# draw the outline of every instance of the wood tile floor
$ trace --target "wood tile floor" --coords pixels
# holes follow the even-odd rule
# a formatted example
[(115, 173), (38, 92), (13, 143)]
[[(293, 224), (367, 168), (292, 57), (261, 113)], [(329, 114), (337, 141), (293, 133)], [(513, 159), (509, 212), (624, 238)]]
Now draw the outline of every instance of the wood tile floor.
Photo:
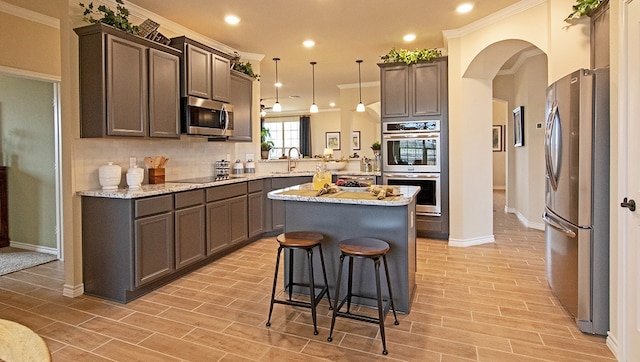
[(276, 304), (270, 328), (265, 327), (277, 245), (273, 238), (265, 238), (139, 299), (124, 305), (86, 296), (71, 299), (62, 296), (63, 265), (58, 261), (0, 277), (0, 318), (17, 321), (33, 329), (46, 340), (54, 361), (358, 361), (385, 360), (408, 361), (615, 361), (603, 338), (582, 334), (549, 290), (545, 278), (543, 232), (523, 227), (513, 214), (504, 214), (504, 193), (497, 192), (494, 203), (495, 244), (453, 249), (440, 240), (418, 239), (417, 291), (410, 315), (399, 315), (400, 325), (394, 326), (392, 316), (387, 317), (386, 330), (389, 355), (383, 357), (377, 328), (374, 324), (338, 319), (332, 344), (327, 342), (330, 314), (325, 300), (319, 307), (319, 336), (313, 336), (310, 313), (304, 309)]

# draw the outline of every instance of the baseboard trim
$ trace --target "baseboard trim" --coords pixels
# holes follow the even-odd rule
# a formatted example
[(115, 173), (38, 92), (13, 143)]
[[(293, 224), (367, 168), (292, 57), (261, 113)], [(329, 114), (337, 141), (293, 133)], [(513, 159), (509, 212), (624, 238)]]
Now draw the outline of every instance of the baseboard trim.
[(32, 251), (35, 251), (50, 254), (57, 255), (58, 253), (56, 248), (47, 247), (36, 245), (19, 242), (13, 241), (11, 241), (10, 244), (11, 247)]
[(63, 287), (63, 296), (73, 298), (80, 296), (84, 294), (84, 284), (82, 284), (74, 286), (66, 284)]
[(511, 213), (516, 215), (519, 221), (527, 227), (530, 228), (543, 231), (545, 230), (545, 226), (544, 223), (534, 222), (530, 221), (521, 213), (516, 209), (514, 208), (508, 208), (506, 205), (504, 211), (506, 213)]
[(449, 239), (448, 244), (449, 246), (458, 247), (467, 247), (486, 244), (495, 242), (495, 239), (493, 235), (488, 236), (469, 239)]
[(618, 345), (617, 340), (614, 336), (613, 337), (610, 331), (607, 333), (606, 344), (607, 346), (613, 354), (616, 359), (616, 360), (620, 360), (619, 357), (619, 349)]

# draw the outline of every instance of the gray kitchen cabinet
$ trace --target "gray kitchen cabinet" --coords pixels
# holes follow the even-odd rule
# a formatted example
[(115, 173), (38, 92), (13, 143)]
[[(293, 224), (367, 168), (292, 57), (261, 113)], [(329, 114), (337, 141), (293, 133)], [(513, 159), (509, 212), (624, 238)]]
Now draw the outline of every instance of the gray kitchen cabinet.
[(201, 189), (177, 193), (175, 195), (175, 265), (176, 269), (180, 269), (201, 260), (205, 258), (206, 254), (205, 219), (205, 191)]
[(590, 36), (591, 54), (591, 68), (595, 69), (600, 68), (606, 68), (610, 66), (610, 21), (609, 0), (603, 0), (598, 6), (590, 15), (590, 24), (591, 32)]
[(229, 102), (230, 98), (230, 56), (184, 36), (172, 38), (170, 45), (175, 48), (180, 49), (183, 53), (183, 58), (181, 62), (181, 72), (182, 76), (181, 93), (182, 97), (191, 96), (225, 102)]
[(392, 63), (394, 64), (379, 64), (381, 71), (381, 112), (383, 118), (423, 119), (425, 117), (440, 117), (443, 113), (443, 99), (447, 97), (446, 93), (446, 81), (447, 77), (446, 58), (439, 58), (431, 62), (422, 62), (411, 65)]
[(253, 180), (248, 182), (248, 194), (247, 198), (248, 212), (248, 236), (253, 237), (262, 234), (264, 231), (264, 209), (265, 205), (264, 184), (263, 180)]
[(79, 48), (81, 137), (98, 137), (119, 136), (179, 138), (179, 94), (176, 90), (179, 84), (179, 68), (175, 68), (179, 61), (179, 52), (173, 48), (117, 30), (109, 26), (99, 23), (73, 30), (79, 35)]
[(170, 274), (174, 270), (173, 253), (173, 215), (170, 210), (161, 214), (137, 219), (135, 221), (134, 253), (135, 261), (135, 282), (134, 287), (139, 287), (166, 275)]
[[(284, 201), (280, 200), (271, 200), (271, 229), (275, 231), (284, 230), (285, 216)], [(312, 182), (312, 176), (297, 176), (295, 177), (284, 177), (272, 178), (271, 183), (271, 190), (275, 190), (306, 183)]]
[(228, 139), (235, 141), (241, 141), (252, 142), (252, 114), (253, 100), (252, 96), (253, 88), (253, 78), (242, 73), (232, 70), (230, 81), (230, 102), (233, 106), (234, 112), (233, 111), (234, 135)]
[(234, 244), (248, 240), (247, 192), (247, 182), (213, 187), (206, 189), (206, 225), (207, 255), (214, 255), (227, 249)]

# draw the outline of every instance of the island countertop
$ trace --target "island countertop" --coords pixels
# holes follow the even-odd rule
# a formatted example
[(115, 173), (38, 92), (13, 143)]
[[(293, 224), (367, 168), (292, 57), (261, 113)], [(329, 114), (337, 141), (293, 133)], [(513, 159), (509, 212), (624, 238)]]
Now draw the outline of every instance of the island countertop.
[(398, 206), (407, 205), (414, 201), (420, 189), (418, 186), (393, 186), (399, 190), (399, 195), (384, 197), (386, 198), (380, 200), (366, 190), (358, 192), (341, 191), (331, 194), (325, 194), (321, 196), (316, 196), (317, 191), (313, 187), (312, 183), (307, 183), (273, 191), (268, 193), (269, 199), (288, 201), (312, 202), (342, 204), (368, 205), (387, 206)]

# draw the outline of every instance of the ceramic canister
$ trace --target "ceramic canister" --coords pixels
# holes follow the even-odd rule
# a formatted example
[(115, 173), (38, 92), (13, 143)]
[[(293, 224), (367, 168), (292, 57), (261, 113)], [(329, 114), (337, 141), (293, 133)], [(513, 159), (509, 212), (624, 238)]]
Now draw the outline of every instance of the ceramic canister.
[(101, 186), (103, 190), (117, 190), (120, 183), (122, 174), (121, 171), (122, 171), (121, 166), (112, 164), (114, 163), (109, 161), (107, 165), (100, 166), (98, 170), (99, 176), (99, 181)]
[(144, 176), (144, 169), (142, 168), (138, 168), (138, 167), (134, 165), (134, 166), (129, 168), (126, 175), (127, 184), (130, 190), (131, 189), (140, 189)]

